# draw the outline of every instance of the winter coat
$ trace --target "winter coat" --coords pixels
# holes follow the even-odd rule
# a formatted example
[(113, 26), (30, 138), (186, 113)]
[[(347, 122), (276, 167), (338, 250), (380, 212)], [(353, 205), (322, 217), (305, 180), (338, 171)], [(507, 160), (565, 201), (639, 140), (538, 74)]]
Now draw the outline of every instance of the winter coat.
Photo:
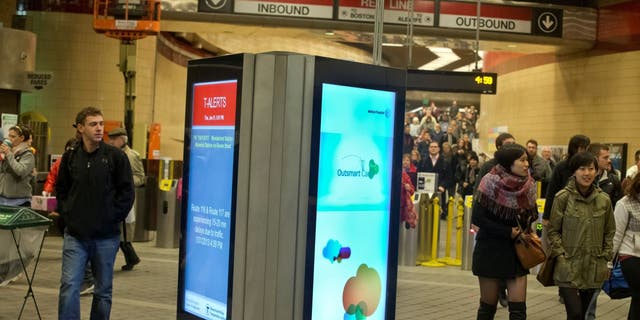
[(617, 202), (614, 213), (616, 224), (616, 233), (613, 242), (613, 250), (621, 255), (630, 255), (640, 258), (640, 202), (637, 197), (632, 198), (627, 195)]
[(11, 153), (6, 154), (4, 160), (0, 161), (0, 196), (10, 199), (27, 198), (31, 198), (32, 194), (32, 189), (31, 182), (33, 170), (35, 167), (35, 158), (28, 144), (24, 142), (13, 148)]
[(99, 148), (88, 154), (81, 145), (65, 152), (62, 159), (56, 183), (57, 210), (64, 220), (69, 234), (80, 239), (102, 239), (119, 235), (120, 224), (128, 214), (134, 202), (134, 189), (131, 168), (127, 157), (123, 151), (100, 141)]
[(591, 193), (585, 197), (581, 195), (577, 188), (575, 178), (571, 177), (565, 188), (556, 194), (552, 209), (548, 233), (549, 243), (551, 248), (550, 257), (557, 257), (554, 273), (554, 279), (557, 286), (581, 289), (591, 289), (600, 288), (608, 275), (607, 262), (613, 259), (613, 239), (615, 232), (615, 222), (609, 196), (600, 189), (594, 186)]
[(49, 193), (53, 193), (55, 189), (56, 180), (58, 175), (60, 164), (62, 160), (62, 158), (58, 158), (51, 167), (48, 175), (47, 176), (43, 189), (45, 191)]

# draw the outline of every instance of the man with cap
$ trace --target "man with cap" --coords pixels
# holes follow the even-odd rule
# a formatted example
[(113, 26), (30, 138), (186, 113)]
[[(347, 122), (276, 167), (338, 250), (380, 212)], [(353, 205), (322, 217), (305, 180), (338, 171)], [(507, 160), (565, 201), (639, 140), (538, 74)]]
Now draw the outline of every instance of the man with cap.
[(85, 266), (90, 262), (95, 284), (90, 319), (109, 319), (112, 302), (113, 280), (113, 267), (118, 249), (120, 233), (119, 226), (129, 213), (134, 201), (134, 190), (130, 165), (126, 155), (121, 150), (103, 142), (104, 124), (102, 112), (95, 107), (86, 107), (77, 114), (75, 124), (79, 138), (78, 144), (63, 154), (56, 183), (57, 211), (65, 222), (62, 256), (62, 267), (58, 308), (58, 319), (81, 319), (80, 310), (80, 292)]
[[(134, 186), (139, 187), (143, 186), (145, 182), (145, 174), (143, 164), (140, 156), (138, 152), (128, 146), (128, 136), (125, 128), (115, 128), (108, 132), (109, 142), (111, 145), (122, 150), (127, 156), (132, 170)], [(125, 257), (125, 265), (122, 266), (122, 270), (127, 271), (132, 270), (134, 266), (140, 262), (140, 260), (134, 250), (130, 240), (133, 238), (135, 227), (135, 201), (133, 207), (125, 220), (126, 221), (125, 228), (122, 232), (121, 242), (120, 246)]]

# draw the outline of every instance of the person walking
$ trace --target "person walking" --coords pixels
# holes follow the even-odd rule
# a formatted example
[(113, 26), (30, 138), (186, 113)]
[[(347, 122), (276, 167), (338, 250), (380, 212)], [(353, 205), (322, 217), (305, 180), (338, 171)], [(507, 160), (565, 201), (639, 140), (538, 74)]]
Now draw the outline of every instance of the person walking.
[(473, 255), (472, 272), (478, 277), (480, 289), (480, 303), (477, 315), (478, 320), (494, 319), (500, 293), (506, 283), (508, 294), (509, 319), (513, 320), (526, 319), (526, 295), (528, 270), (522, 266), (515, 252), (514, 240), (522, 232), (531, 232), (530, 227), (523, 230), (518, 226), (529, 226), (537, 216), (535, 183), (529, 174), (526, 149), (520, 144), (504, 145), (494, 153), (496, 164), (482, 179), (474, 197), (473, 220), (479, 228), (476, 238), (476, 243)]
[(621, 263), (622, 274), (632, 290), (632, 297), (627, 319), (630, 320), (640, 319), (640, 213), (640, 175), (635, 175), (630, 181), (623, 198), (617, 202), (614, 212), (616, 231), (613, 240), (613, 252), (617, 252)]
[(61, 320), (80, 319), (80, 288), (83, 281), (84, 267), (90, 262), (95, 281), (95, 286), (90, 316), (92, 320), (109, 319), (112, 302), (113, 267), (119, 244), (120, 225), (131, 209), (134, 199), (134, 193), (131, 168), (126, 155), (121, 150), (103, 142), (104, 124), (102, 112), (95, 107), (88, 107), (81, 110), (76, 116), (75, 125), (82, 141), (74, 148), (64, 153), (56, 182), (57, 211), (64, 220), (65, 225), (63, 245), (61, 281), (59, 293), (58, 316)]
[(569, 161), (569, 168), (573, 173), (565, 187), (556, 194), (550, 216), (548, 233), (550, 249), (549, 256), (556, 259), (553, 278), (559, 287), (559, 292), (563, 299), (568, 320), (582, 320), (586, 318), (590, 302), (609, 275), (608, 263), (613, 259), (613, 239), (615, 232), (615, 224), (611, 202), (607, 194), (594, 185), (598, 164), (597, 159), (589, 152), (578, 152)]
[[(134, 188), (143, 187), (145, 183), (145, 176), (144, 167), (139, 153), (133, 149), (130, 148), (128, 144), (128, 136), (125, 128), (115, 128), (108, 133), (109, 140), (109, 144), (121, 149), (126, 154), (130, 164), (133, 175)], [(135, 219), (136, 215), (135, 208), (135, 199), (134, 201), (134, 205), (125, 220), (125, 230), (122, 230), (123, 234), (121, 238), (120, 247), (125, 258), (125, 264), (120, 268), (124, 271), (130, 271), (141, 261), (135, 251), (131, 241), (134, 237), (135, 227)]]

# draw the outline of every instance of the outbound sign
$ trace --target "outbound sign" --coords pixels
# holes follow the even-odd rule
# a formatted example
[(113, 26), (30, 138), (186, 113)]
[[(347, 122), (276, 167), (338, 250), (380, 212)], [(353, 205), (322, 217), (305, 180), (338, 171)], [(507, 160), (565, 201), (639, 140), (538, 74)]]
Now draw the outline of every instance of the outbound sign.
[(239, 13), (266, 15), (282, 16), (306, 18), (316, 18), (333, 19), (333, 0), (278, 0), (274, 1), (254, 0), (236, 0), (234, 12)]
[(440, 6), (439, 27), (463, 29), (475, 29), (479, 27), (480, 30), (500, 32), (531, 34), (532, 9), (527, 7), (520, 7), (484, 4), (481, 5), (480, 14), (480, 18), (477, 17), (477, 4), (473, 3), (449, 2), (441, 2)]
[[(338, 19), (341, 20), (375, 22), (376, 0), (339, 0)], [(384, 22), (392, 24), (408, 24), (410, 19), (408, 12), (409, 8), (409, 0), (385, 0)], [(419, 26), (434, 26), (434, 1), (416, 0), (414, 2), (413, 24)]]

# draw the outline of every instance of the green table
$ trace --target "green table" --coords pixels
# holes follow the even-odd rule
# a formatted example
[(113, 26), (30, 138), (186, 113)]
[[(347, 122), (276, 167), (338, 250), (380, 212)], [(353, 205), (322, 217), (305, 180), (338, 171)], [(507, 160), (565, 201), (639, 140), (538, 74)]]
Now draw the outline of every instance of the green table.
[[(31, 297), (34, 303), (39, 320), (41, 318), (39, 310), (33, 291), (32, 286), (37, 267), (47, 230), (44, 226), (50, 226), (51, 220), (26, 207), (22, 207), (4, 206), (0, 205), (0, 229), (11, 231), (12, 236), (28, 285), (28, 290), (23, 302), (18, 319), (22, 316), (28, 298)], [(16, 229), (29, 228), (36, 228), (43, 227), (43, 235), (38, 248), (38, 252), (35, 258), (35, 265), (30, 276), (20, 249), (20, 244), (16, 236)]]

